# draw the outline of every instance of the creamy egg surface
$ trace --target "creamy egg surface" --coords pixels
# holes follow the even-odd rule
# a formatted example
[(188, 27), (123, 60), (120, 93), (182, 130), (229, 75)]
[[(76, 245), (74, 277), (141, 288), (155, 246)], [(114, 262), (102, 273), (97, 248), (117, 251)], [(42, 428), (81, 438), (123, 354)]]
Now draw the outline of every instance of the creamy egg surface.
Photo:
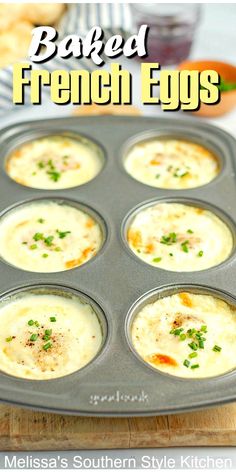
[(99, 224), (88, 214), (81, 210), (72, 206), (51, 201), (42, 201), (33, 203), (25, 204), (9, 212), (0, 220), (0, 256), (9, 263), (22, 269), (35, 272), (58, 272), (74, 268), (83, 264), (96, 255), (103, 243), (102, 231)]
[(228, 258), (232, 251), (233, 247), (233, 237), (231, 232), (227, 225), (212, 212), (205, 209), (179, 203), (159, 203), (139, 211), (133, 219), (127, 232), (127, 238), (129, 246), (135, 255), (150, 265), (172, 271), (196, 271), (206, 269), (215, 266)]
[(96, 313), (88, 303), (84, 303), (76, 296), (68, 297), (51, 294), (34, 294), (26, 293), (9, 301), (0, 303), (0, 320), (1, 324), (0, 343), (0, 370), (8, 374), (18, 377), (37, 380), (48, 379), (64, 376), (80, 369), (90, 362), (97, 354), (102, 344), (102, 330)]
[(155, 139), (145, 141), (134, 145), (127, 154), (124, 163), (126, 171), (135, 179), (147, 185), (159, 188), (174, 189), (184, 189), (197, 187), (206, 184), (215, 178), (220, 170), (219, 161), (215, 155), (209, 150), (198, 144), (187, 141), (174, 139)]
[(215, 376), (225, 373), (234, 369), (236, 365), (236, 309), (222, 300), (210, 295), (182, 292), (159, 299), (147, 305), (139, 311), (132, 324), (131, 333), (133, 346), (142, 359), (156, 369), (172, 375), (189, 378), (199, 378)]
[(6, 161), (6, 171), (9, 176), (18, 183), (28, 187), (42, 189), (62, 189), (69, 188), (81, 185), (91, 180), (101, 171), (103, 164), (103, 156), (101, 150), (92, 142), (84, 138), (75, 139), (63, 135), (59, 136), (48, 136), (31, 141), (24, 144), (11, 152)]

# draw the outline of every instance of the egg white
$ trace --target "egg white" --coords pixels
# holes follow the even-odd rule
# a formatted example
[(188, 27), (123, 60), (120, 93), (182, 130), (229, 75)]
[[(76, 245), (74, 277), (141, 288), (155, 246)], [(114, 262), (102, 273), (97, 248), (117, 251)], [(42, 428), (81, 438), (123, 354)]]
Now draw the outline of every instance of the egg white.
[[(101, 229), (98, 223), (88, 214), (76, 208), (71, 206), (50, 201), (29, 203), (7, 213), (0, 221), (0, 256), (9, 263), (22, 269), (35, 272), (57, 272), (71, 269), (80, 266), (96, 255), (103, 242), (103, 238)], [(53, 238), (51, 245), (47, 245), (43, 240), (49, 236)], [(35, 240), (36, 234), (43, 234), (44, 239), (40, 240)], [(60, 238), (59, 232), (66, 232), (65, 237)]]
[[(227, 225), (213, 213), (208, 210), (178, 203), (159, 203), (139, 211), (131, 223), (127, 233), (128, 244), (135, 255), (150, 265), (172, 271), (196, 271), (206, 269), (217, 265), (227, 259), (231, 253), (233, 248), (233, 237), (231, 232)], [(168, 238), (170, 234), (176, 234), (176, 241), (170, 241), (165, 244), (164, 238)]]
[[(235, 369), (236, 363), (236, 309), (220, 299), (210, 295), (181, 292), (170, 296), (159, 299), (153, 303), (148, 304), (138, 312), (132, 324), (131, 335), (133, 346), (142, 359), (156, 369), (172, 375), (189, 378), (196, 378), (216, 376)], [(193, 341), (188, 336), (181, 342), (180, 337), (170, 333), (173, 328), (182, 328), (184, 334), (190, 329), (200, 330), (202, 326), (207, 326), (207, 332), (203, 334), (205, 338), (204, 349), (198, 349), (196, 357), (191, 359), (188, 355), (194, 352), (188, 345)], [(220, 353), (213, 350), (215, 344), (221, 348)], [(183, 365), (186, 359), (190, 362), (189, 368)], [(199, 365), (197, 369), (192, 369), (191, 365)]]
[[(12, 151), (8, 157), (6, 163), (6, 171), (10, 177), (18, 183), (28, 187), (42, 189), (63, 189), (70, 188), (84, 184), (94, 178), (101, 170), (103, 163), (100, 149), (94, 144), (84, 138), (76, 139), (61, 135), (62, 136), (49, 136), (31, 141)], [(58, 173), (54, 179), (53, 169)]]
[[(55, 378), (67, 375), (80, 369), (90, 362), (97, 355), (102, 343), (102, 332), (99, 320), (93, 309), (88, 303), (84, 303), (74, 296), (68, 298), (60, 295), (48, 294), (27, 294), (0, 304), (0, 321), (1, 325), (0, 340), (0, 370), (8, 374), (18, 377), (38, 380)], [(50, 341), (53, 345), (47, 350), (42, 349), (48, 341), (43, 339), (47, 329), (52, 330)], [(34, 343), (29, 340), (33, 333), (39, 335)], [(39, 326), (31, 326), (27, 323), (31, 320), (37, 321)], [(55, 322), (50, 321), (51, 317), (57, 318)]]
[(126, 171), (135, 179), (143, 183), (157, 188), (176, 189), (181, 189), (198, 187), (206, 184), (215, 178), (220, 171), (219, 162), (216, 156), (209, 150), (198, 144), (192, 143), (187, 141), (174, 139), (152, 139), (135, 145), (130, 149), (126, 156), (124, 163)]

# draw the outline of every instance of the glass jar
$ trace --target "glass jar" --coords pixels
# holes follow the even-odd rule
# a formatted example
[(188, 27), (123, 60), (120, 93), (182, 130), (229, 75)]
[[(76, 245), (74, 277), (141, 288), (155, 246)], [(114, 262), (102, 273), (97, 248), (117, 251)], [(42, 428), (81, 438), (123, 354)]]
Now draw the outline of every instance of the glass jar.
[(158, 62), (162, 65), (175, 65), (188, 58), (192, 45), (196, 28), (200, 17), (201, 5), (197, 4), (184, 3), (178, 4), (150, 3), (131, 4), (133, 20), (137, 27), (143, 24), (147, 24), (150, 28), (148, 35), (147, 46), (148, 54), (146, 58), (141, 58), (142, 61), (151, 62)]

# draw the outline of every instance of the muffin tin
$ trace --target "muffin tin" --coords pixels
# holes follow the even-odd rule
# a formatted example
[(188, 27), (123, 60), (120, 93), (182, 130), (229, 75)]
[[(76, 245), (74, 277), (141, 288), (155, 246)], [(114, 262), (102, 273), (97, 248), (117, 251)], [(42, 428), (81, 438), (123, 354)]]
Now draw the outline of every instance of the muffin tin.
[[(1, 153), (0, 190), (0, 204), (1, 216), (8, 209), (25, 202), (39, 199), (60, 200), (87, 208), (102, 222), (105, 240), (103, 247), (95, 257), (80, 267), (65, 272), (44, 274), (27, 272), (0, 261), (0, 300), (22, 290), (51, 290), (72, 291), (86, 300), (90, 300), (104, 327), (104, 344), (100, 353), (91, 363), (79, 371), (62, 378), (43, 381), (23, 380), (0, 372), (0, 400), (30, 408), (76, 415), (103, 416), (130, 416), (164, 414), (196, 409), (236, 400), (236, 371), (208, 379), (183, 379), (159, 372), (143, 362), (133, 350), (129, 334), (133, 317), (144, 304), (180, 290), (190, 290), (197, 293), (209, 293), (217, 296), (236, 306), (236, 283), (234, 276), (236, 267), (235, 248), (236, 197), (235, 170), (236, 141), (221, 129), (190, 119), (131, 117), (104, 117), (77, 117), (26, 122), (13, 125), (1, 131), (0, 136)], [(125, 233), (130, 216), (141, 205), (158, 201), (178, 201), (211, 209), (228, 224), (234, 236), (234, 249), (229, 259), (218, 266), (200, 272), (175, 273), (145, 264), (132, 253), (127, 246)], [(26, 141), (42, 136), (60, 133), (74, 133), (95, 141), (105, 153), (105, 164), (101, 172), (92, 181), (75, 188), (57, 191), (44, 191), (21, 186), (8, 177), (4, 168), (4, 161), (9, 152)], [(126, 151), (133, 143), (158, 136), (171, 136), (197, 142), (210, 149), (219, 157), (221, 170), (218, 176), (210, 183), (202, 187), (186, 190), (169, 190), (150, 187), (135, 180), (124, 171), (123, 162)]]

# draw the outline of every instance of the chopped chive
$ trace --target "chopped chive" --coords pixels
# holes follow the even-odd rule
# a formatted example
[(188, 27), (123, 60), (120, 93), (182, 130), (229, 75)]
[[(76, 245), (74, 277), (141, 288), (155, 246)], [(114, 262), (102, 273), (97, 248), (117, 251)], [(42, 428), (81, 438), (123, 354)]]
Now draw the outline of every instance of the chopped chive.
[(153, 262), (157, 263), (161, 261), (163, 259), (160, 257), (156, 257), (158, 258), (154, 258), (153, 261)]
[(45, 165), (43, 161), (41, 161), (37, 163), (38, 167), (41, 169), (42, 169), (46, 166)]
[(34, 241), (44, 240), (43, 239), (44, 237), (42, 233), (36, 232), (33, 237)]
[(204, 349), (204, 342), (201, 338), (199, 341), (199, 348)]
[(160, 176), (160, 174), (156, 174), (155, 177), (155, 178), (159, 178)]
[(187, 233), (191, 234), (195, 233), (190, 229), (189, 230), (188, 228)]
[(25, 241), (22, 242), (23, 245), (27, 245), (27, 242)]
[(49, 160), (48, 160), (47, 164), (53, 171), (55, 168), (55, 167), (52, 161), (52, 159), (51, 159)]
[(185, 359), (183, 363), (184, 366), (188, 368), (190, 365), (190, 361), (186, 359)]
[(172, 232), (167, 235), (163, 235), (161, 238), (160, 242), (163, 244), (169, 245), (173, 245), (172, 244), (177, 242), (177, 234), (173, 232)]
[(182, 341), (186, 340), (186, 336), (183, 332), (181, 335), (180, 333), (180, 340)]
[(56, 317), (50, 317), (50, 321), (52, 322), (56, 322)]
[(191, 369), (195, 369), (200, 367), (199, 364), (195, 364), (191, 366)]
[(177, 177), (181, 178), (189, 174), (189, 172), (187, 171), (182, 171), (182, 172), (177, 169), (177, 173), (176, 171), (173, 175), (175, 177)]
[(59, 252), (63, 250), (59, 247), (57, 247), (53, 250), (57, 252)]
[(180, 335), (184, 330), (183, 328), (176, 328), (178, 329), (174, 329), (170, 331), (170, 334), (174, 334), (176, 336)]
[(195, 351), (199, 348), (198, 347), (196, 343), (194, 342), (190, 342), (192, 343), (188, 344), (191, 349)]
[(45, 335), (51, 336), (52, 332), (52, 329), (46, 329), (45, 331)]
[(10, 336), (6, 338), (6, 342), (10, 342), (14, 339), (12, 338), (14, 337)]
[(33, 321), (32, 319), (28, 321), (28, 325), (30, 326), (34, 325), (34, 319)]
[(219, 352), (223, 349), (217, 345), (216, 344), (213, 348), (213, 351), (215, 352)]
[(189, 241), (188, 240), (184, 241), (182, 244), (181, 242), (181, 247), (184, 252), (187, 253), (189, 252), (189, 248), (188, 247)]
[(48, 341), (50, 340), (50, 336), (46, 335), (44, 335), (43, 338), (43, 340)]
[(44, 243), (48, 246), (51, 246), (52, 244), (52, 242), (54, 238), (54, 236), (49, 236), (44, 239)]
[(202, 340), (202, 334), (198, 332), (195, 334), (196, 339), (200, 340), (201, 338)]
[(65, 232), (57, 230), (56, 232), (57, 232), (60, 239), (64, 239), (67, 235), (71, 233), (71, 231), (63, 231)]
[(50, 177), (50, 179), (54, 181), (55, 182), (56, 182), (60, 179), (61, 175), (61, 173), (53, 170), (49, 171), (47, 173)]
[(46, 257), (50, 256), (46, 253), (42, 254), (43, 259), (44, 258), (48, 258)]
[(207, 326), (206, 325), (202, 325), (200, 330), (205, 333), (207, 332)]
[(201, 249), (198, 253), (198, 257), (202, 257), (203, 255), (203, 251)]
[(169, 253), (169, 256), (173, 257), (173, 253)]
[(43, 345), (43, 349), (46, 351), (52, 347), (52, 343), (50, 341), (48, 342), (47, 343)]
[(36, 327), (39, 327), (40, 325), (38, 321), (34, 321), (36, 322), (34, 323)]
[(39, 218), (37, 221), (42, 224), (46, 221), (42, 218)]
[(32, 244), (30, 247), (31, 250), (33, 250), (37, 249), (38, 245), (37, 247), (37, 244)]
[(195, 332), (196, 334), (196, 329), (194, 328), (190, 329), (187, 331), (187, 332), (190, 338)]
[(191, 353), (190, 353), (188, 357), (191, 359), (197, 357), (198, 356), (197, 352), (193, 352)]
[(30, 337), (30, 341), (35, 342), (37, 340), (38, 336), (38, 334), (32, 334)]

